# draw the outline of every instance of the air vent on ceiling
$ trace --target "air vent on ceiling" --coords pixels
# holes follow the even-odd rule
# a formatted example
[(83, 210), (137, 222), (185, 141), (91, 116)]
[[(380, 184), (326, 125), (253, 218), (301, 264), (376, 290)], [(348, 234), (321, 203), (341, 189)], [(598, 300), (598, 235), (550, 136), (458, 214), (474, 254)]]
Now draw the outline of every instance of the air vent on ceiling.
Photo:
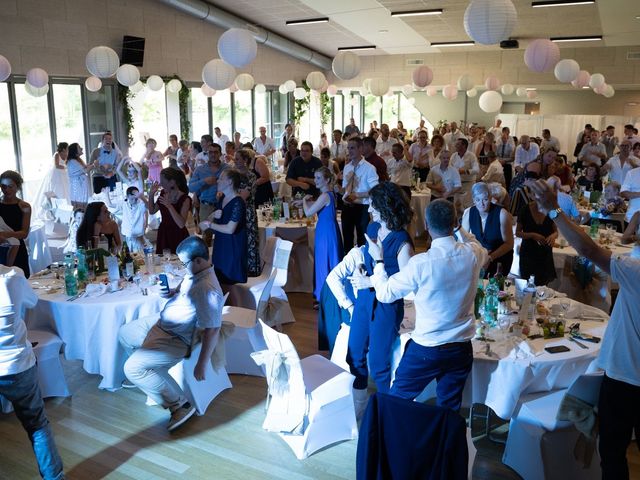
[(637, 52), (627, 52), (626, 58), (628, 59), (626, 60), (640, 60), (640, 51), (635, 51)]
[(424, 63), (425, 63), (423, 59), (407, 59), (406, 61), (406, 65), (409, 66), (424, 65)]

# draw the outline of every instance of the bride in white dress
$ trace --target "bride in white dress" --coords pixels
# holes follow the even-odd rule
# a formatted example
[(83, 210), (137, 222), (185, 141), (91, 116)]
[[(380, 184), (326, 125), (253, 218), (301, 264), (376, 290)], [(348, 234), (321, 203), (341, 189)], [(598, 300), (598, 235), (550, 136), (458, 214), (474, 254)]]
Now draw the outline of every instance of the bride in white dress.
[(65, 166), (68, 155), (68, 143), (62, 142), (57, 145), (57, 150), (53, 158), (53, 166), (44, 177), (36, 194), (33, 204), (35, 208), (35, 217), (42, 220), (49, 220), (47, 213), (51, 210), (51, 205), (50, 198), (54, 197), (60, 199), (70, 200), (69, 182)]

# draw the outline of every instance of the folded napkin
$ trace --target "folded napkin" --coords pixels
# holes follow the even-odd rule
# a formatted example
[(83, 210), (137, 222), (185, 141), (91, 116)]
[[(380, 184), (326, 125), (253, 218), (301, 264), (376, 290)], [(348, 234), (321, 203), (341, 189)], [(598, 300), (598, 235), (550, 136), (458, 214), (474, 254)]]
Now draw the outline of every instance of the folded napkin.
[(100, 296), (106, 293), (108, 289), (107, 285), (100, 283), (95, 284), (87, 284), (86, 287), (84, 296), (88, 298), (95, 298)]
[(542, 352), (534, 347), (534, 345), (527, 340), (524, 340), (517, 344), (509, 353), (507, 358), (514, 360), (519, 359), (531, 359), (541, 354)]

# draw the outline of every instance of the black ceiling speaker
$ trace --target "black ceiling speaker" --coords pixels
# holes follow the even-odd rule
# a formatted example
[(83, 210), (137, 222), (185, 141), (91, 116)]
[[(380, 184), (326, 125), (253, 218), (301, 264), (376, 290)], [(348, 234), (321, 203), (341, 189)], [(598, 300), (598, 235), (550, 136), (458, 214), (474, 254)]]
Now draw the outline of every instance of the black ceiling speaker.
[(518, 40), (514, 39), (508, 39), (500, 42), (500, 48), (505, 49), (515, 49), (519, 48), (519, 44)]
[(144, 59), (145, 38), (140, 37), (128, 36), (124, 35), (123, 38), (122, 52), (121, 59), (121, 64), (130, 64), (142, 68)]

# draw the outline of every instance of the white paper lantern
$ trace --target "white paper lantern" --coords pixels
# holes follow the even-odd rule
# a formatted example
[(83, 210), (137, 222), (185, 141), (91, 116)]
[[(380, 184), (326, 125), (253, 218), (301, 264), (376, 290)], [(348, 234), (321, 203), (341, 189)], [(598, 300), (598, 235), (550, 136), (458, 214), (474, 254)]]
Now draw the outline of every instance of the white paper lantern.
[(508, 39), (517, 23), (517, 12), (513, 4), (510, 0), (472, 0), (465, 11), (464, 18), (464, 28), (470, 38), (479, 43), (485, 45), (491, 45), (496, 44), (503, 40)]
[(130, 87), (129, 88), (130, 91), (134, 93), (138, 93), (142, 91), (144, 89), (145, 85), (143, 82), (139, 81), (137, 83)]
[(503, 95), (511, 95), (514, 93), (515, 89), (513, 85), (509, 84), (505, 84), (501, 87), (501, 91)]
[(591, 75), (589, 82), (589, 86), (594, 89), (599, 87), (604, 84), (605, 84), (605, 78), (602, 74), (598, 73), (595, 73)]
[(495, 91), (499, 89), (500, 89), (500, 83), (499, 79), (495, 76), (491, 75), (486, 78), (485, 82), (485, 86), (487, 90), (491, 90)]
[(516, 95), (519, 97), (525, 97), (527, 93), (527, 92), (526, 88), (522, 87), (518, 87), (516, 91)]
[(349, 88), (343, 88), (341, 91), (343, 96), (349, 96), (351, 92), (351, 89)]
[(279, 85), (278, 90), (280, 94), (284, 95), (288, 93), (290, 93), (284, 84), (280, 84), (282, 85)]
[(305, 89), (301, 87), (296, 87), (293, 93), (295, 99), (300, 100), (304, 99), (305, 98), (307, 93)]
[(244, 91), (248, 91), (252, 89), (255, 83), (254, 79), (252, 75), (246, 73), (242, 73), (236, 77), (235, 84), (238, 88), (240, 90)]
[(113, 76), (118, 70), (120, 63), (117, 53), (111, 48), (104, 46), (98, 46), (91, 49), (87, 54), (85, 60), (86, 67), (91, 74), (100, 78), (108, 78)]
[(253, 62), (257, 54), (257, 44), (252, 33), (246, 29), (232, 28), (222, 34), (219, 39), (217, 44), (219, 56), (223, 61), (232, 66), (238, 68), (242, 68)]
[(527, 47), (524, 54), (524, 62), (530, 70), (540, 73), (551, 71), (560, 59), (560, 51), (557, 44), (547, 39), (538, 39), (531, 42)]
[(329, 86), (328, 80), (325, 79), (325, 80), (319, 92), (322, 93), (326, 92)]
[(149, 89), (153, 91), (157, 91), (161, 90), (164, 85), (164, 82), (160, 76), (156, 75), (152, 75), (147, 78), (146, 84)]
[(337, 86), (333, 85), (329, 85), (327, 89), (327, 94), (330, 96), (334, 96), (337, 94), (338, 90)]
[(571, 83), (575, 88), (581, 88), (589, 85), (591, 77), (590, 73), (588, 71), (584, 70), (580, 70), (577, 76)]
[(437, 87), (433, 86), (429, 86), (426, 90), (427, 97), (428, 96), (432, 97), (436, 95), (437, 95), (438, 91)]
[(454, 85), (447, 85), (442, 89), (442, 94), (445, 98), (449, 100), (453, 100), (457, 97), (458, 91), (456, 86)]
[(615, 94), (615, 90), (611, 85), (607, 85), (603, 94), (604, 97), (606, 98), (610, 98), (614, 96)]
[(43, 88), (44, 86), (48, 84), (49, 77), (46, 71), (40, 68), (35, 67), (29, 70), (26, 74), (26, 79), (29, 84), (37, 89)]
[(322, 87), (326, 79), (325, 75), (319, 71), (313, 71), (308, 74), (306, 78), (306, 82), (308, 87), (313, 90), (319, 91)]
[(332, 71), (340, 80), (349, 80), (354, 78), (359, 74), (361, 66), (360, 58), (352, 52), (346, 51), (339, 51), (332, 61)]
[(229, 65), (220, 59), (212, 59), (203, 66), (202, 75), (203, 82), (213, 89), (216, 90), (223, 90), (229, 88), (233, 83), (236, 77), (236, 73), (235, 68)]
[(499, 92), (493, 91), (485, 91), (479, 98), (479, 106), (484, 112), (491, 113), (498, 112), (501, 107), (503, 102), (502, 97)]
[(0, 56), (0, 82), (5, 81), (10, 75), (12, 70), (11, 65), (7, 58), (1, 55)]
[(527, 91), (526, 95), (528, 99), (534, 99), (538, 97), (537, 91), (533, 90), (528, 90), (530, 91)]
[(293, 80), (288, 80), (284, 82), (284, 85), (288, 92), (293, 92), (296, 88), (296, 82)]
[(381, 96), (385, 95), (389, 88), (389, 83), (388, 79), (384, 78), (375, 78), (370, 81), (369, 85), (370, 89), (372, 95), (377, 96)]
[(364, 87), (361, 87), (355, 90), (360, 96), (363, 96), (372, 95), (371, 93), (368, 89)]
[(564, 83), (568, 83), (576, 78), (580, 70), (580, 66), (575, 60), (571, 59), (564, 59), (559, 61), (556, 65), (554, 69), (554, 74), (557, 80)]
[(358, 106), (359, 102), (359, 101), (358, 97), (352, 97), (350, 100), (351, 107), (352, 106)]
[(472, 88), (466, 91), (467, 98), (468, 97), (472, 98), (476, 96), (477, 96), (478, 92), (476, 88)]
[(133, 65), (129, 64), (124, 64), (119, 67), (116, 73), (116, 77), (118, 82), (123, 86), (130, 87), (138, 82), (140, 78), (140, 73), (137, 67)]
[(202, 93), (207, 97), (211, 97), (215, 95), (216, 94), (216, 90), (213, 89), (204, 83), (203, 83), (201, 87), (200, 88)]
[(95, 92), (99, 91), (102, 87), (102, 82), (98, 77), (92, 76), (88, 77), (85, 81), (85, 88), (91, 92)]
[(183, 86), (181, 81), (177, 79), (173, 79), (168, 82), (166, 87), (168, 92), (173, 93), (179, 93)]
[(466, 91), (473, 89), (474, 85), (474, 83), (470, 76), (471, 75), (465, 74), (459, 77), (457, 81), (457, 87), (459, 90)]
[(413, 82), (416, 86), (420, 88), (424, 88), (431, 84), (433, 77), (433, 73), (431, 69), (427, 66), (423, 66), (417, 67), (412, 73), (412, 78)]
[(254, 92), (258, 94), (262, 94), (266, 93), (266, 86), (263, 84), (256, 84), (254, 88)]
[(49, 90), (49, 85), (45, 83), (44, 87), (38, 88), (32, 86), (27, 80), (24, 85), (26, 90), (28, 94), (34, 97), (41, 97), (47, 94)]
[(406, 96), (408, 96), (412, 94), (413, 92), (413, 86), (410, 84), (405, 84), (402, 88), (402, 93)]

